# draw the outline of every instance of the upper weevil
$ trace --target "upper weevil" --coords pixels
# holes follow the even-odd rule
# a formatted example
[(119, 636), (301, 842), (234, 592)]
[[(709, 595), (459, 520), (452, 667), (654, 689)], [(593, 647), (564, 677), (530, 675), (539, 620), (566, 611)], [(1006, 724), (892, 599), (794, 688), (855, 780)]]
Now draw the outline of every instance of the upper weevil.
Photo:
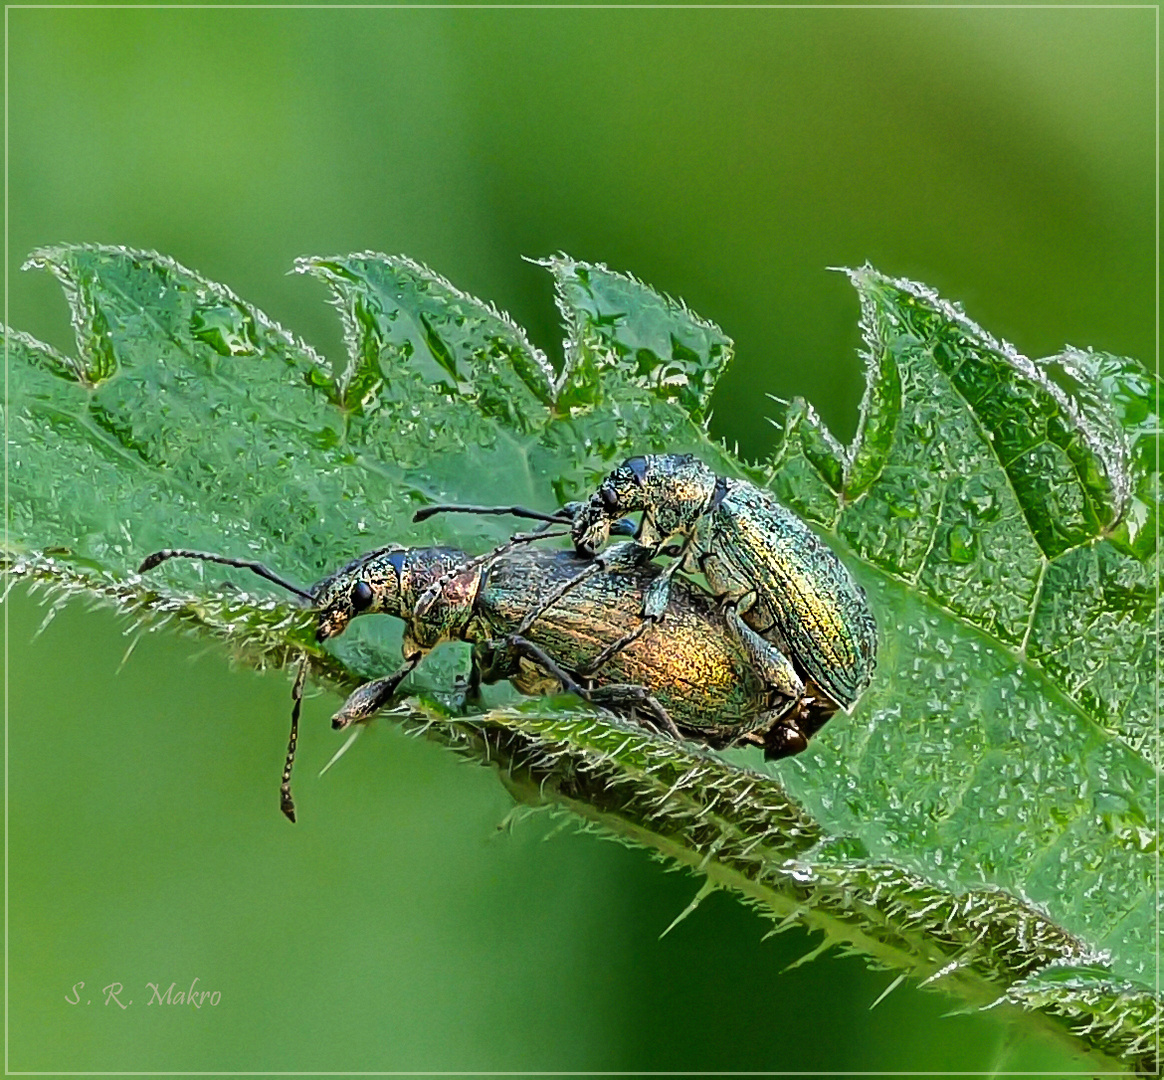
[(720, 476), (691, 454), (632, 457), (609, 474), (589, 500), (574, 510), (571, 527), (573, 542), (581, 553), (598, 551), (626, 513), (643, 513), (634, 542), (656, 555), (674, 538), (679, 539), (677, 558), (655, 585), (664, 594), (675, 568), (703, 572), (713, 592), (736, 607), (745, 623), (787, 655), (801, 673), (838, 706), (849, 710), (870, 682), (876, 662), (877, 629), (864, 592), (832, 550), (796, 515), (749, 481)]

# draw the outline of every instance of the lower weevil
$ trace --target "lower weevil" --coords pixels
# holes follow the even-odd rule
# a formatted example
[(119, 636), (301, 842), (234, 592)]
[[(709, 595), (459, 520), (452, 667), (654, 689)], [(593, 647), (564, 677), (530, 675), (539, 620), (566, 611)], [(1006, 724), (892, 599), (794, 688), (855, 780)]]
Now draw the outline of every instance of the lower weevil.
[[(794, 700), (780, 670), (766, 670), (767, 645), (731, 612), (721, 613), (710, 596), (677, 580), (660, 619), (643, 620), (639, 615), (660, 570), (640, 560), (632, 544), (611, 549), (612, 572), (575, 582), (586, 562), (574, 553), (511, 549), (483, 561), (455, 549), (386, 547), (359, 557), (304, 591), (258, 563), (188, 550), (162, 550), (143, 561), (143, 572), (173, 557), (198, 559), (248, 569), (293, 592), (317, 611), (317, 640), (324, 641), (342, 634), (354, 617), (381, 612), (404, 619), (403, 664), (397, 671), (359, 686), (332, 719), (336, 729), (366, 720), (390, 701), (403, 680), (435, 646), (448, 640), (462, 640), (474, 645), (470, 686), (507, 679), (523, 693), (540, 694), (563, 688), (652, 728), (721, 747), (740, 742), (763, 746), (768, 757), (781, 757), (800, 748), (801, 730), (785, 722)], [(281, 791), (283, 812), (295, 820), (289, 785), (306, 666), (301, 666), (293, 692), (292, 730)]]

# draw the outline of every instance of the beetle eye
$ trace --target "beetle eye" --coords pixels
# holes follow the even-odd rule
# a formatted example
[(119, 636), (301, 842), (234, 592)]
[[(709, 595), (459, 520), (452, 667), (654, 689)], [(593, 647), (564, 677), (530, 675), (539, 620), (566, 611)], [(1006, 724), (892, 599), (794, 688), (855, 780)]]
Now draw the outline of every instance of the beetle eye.
[(362, 581), (356, 583), (351, 592), (350, 598), (353, 609), (358, 612), (366, 610), (371, 604), (373, 600), (373, 590), (366, 582)]
[(617, 512), (618, 506), (618, 496), (612, 485), (604, 484), (599, 488), (599, 495), (607, 510), (611, 512)]

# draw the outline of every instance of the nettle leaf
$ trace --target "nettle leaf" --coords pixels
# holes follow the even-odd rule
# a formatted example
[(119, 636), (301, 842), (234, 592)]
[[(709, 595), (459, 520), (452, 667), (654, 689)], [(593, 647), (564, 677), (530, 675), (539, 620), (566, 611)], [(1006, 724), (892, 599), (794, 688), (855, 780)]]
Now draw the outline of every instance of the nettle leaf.
[[(171, 623), (221, 636), (251, 663), (281, 665), (308, 654), (314, 676), (344, 690), (396, 666), (400, 636), (354, 629), (326, 652), (312, 640), (310, 616), (235, 574), (241, 592), (208, 585), (199, 565), (172, 565), (144, 580), (133, 572), (145, 552), (178, 544), (264, 560), (308, 584), (360, 551), (384, 544), (449, 542), (482, 552), (504, 535), (501, 522), (444, 517), (413, 526), (412, 511), (433, 501), (524, 502), (550, 508), (587, 492), (612, 463), (632, 453), (694, 451), (714, 466), (764, 483), (832, 542), (869, 592), (881, 634), (878, 674), (852, 715), (833, 718), (803, 756), (765, 766), (754, 752), (713, 753), (641, 733), (605, 715), (542, 700), (462, 719), (425, 697), (411, 699), (407, 722), (472, 758), (496, 763), (517, 798), (570, 810), (589, 823), (690, 866), (713, 886), (733, 887), (782, 926), (801, 922), (843, 946), (981, 1005), (1013, 1010), (1089, 1051), (1097, 1067), (1154, 1070), (1161, 1003), (1148, 984), (1155, 950), (1157, 518), (1158, 382), (1133, 361), (1079, 349), (1031, 362), (926, 288), (863, 268), (849, 273), (861, 299), (868, 383), (855, 443), (842, 448), (805, 402), (778, 403), (774, 451), (765, 466), (744, 466), (706, 436), (707, 401), (732, 349), (721, 330), (632, 278), (560, 256), (547, 260), (568, 331), (561, 374), (509, 318), (409, 259), (372, 254), (301, 259), (295, 268), (326, 283), (343, 321), (349, 357), (337, 368), (229, 291), (155, 254), (77, 245), (38, 251), (30, 261), (63, 282), (77, 334), (77, 357), (64, 357), (22, 333), (8, 331), (11, 573), (57, 592), (103, 598), (150, 627)], [(420, 685), (438, 686), (450, 672), (422, 664)]]
[(590, 406), (613, 399), (630, 384), (664, 401), (678, 403), (697, 423), (706, 419), (711, 391), (732, 357), (734, 345), (718, 326), (695, 315), (681, 302), (663, 296), (629, 276), (610, 272), (605, 266), (580, 263), (562, 255), (540, 261), (554, 275), (559, 309), (564, 318), (568, 335), (564, 343), (566, 366), (558, 386), (558, 405), (561, 410)]

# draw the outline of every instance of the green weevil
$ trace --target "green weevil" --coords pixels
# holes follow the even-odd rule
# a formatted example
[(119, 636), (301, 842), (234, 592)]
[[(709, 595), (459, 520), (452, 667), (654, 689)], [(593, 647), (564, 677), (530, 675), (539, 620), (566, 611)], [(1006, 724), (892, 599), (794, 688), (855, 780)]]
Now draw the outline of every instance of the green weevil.
[[(660, 569), (644, 560), (635, 544), (610, 548), (608, 572), (577, 581), (590, 562), (573, 552), (510, 548), (475, 559), (456, 549), (385, 547), (355, 558), (308, 590), (300, 589), (259, 563), (195, 551), (170, 549), (150, 555), (141, 566), (143, 572), (170, 558), (191, 558), (248, 569), (292, 592), (317, 612), (316, 637), (323, 642), (342, 634), (354, 617), (382, 612), (404, 620), (403, 664), (397, 671), (359, 686), (331, 720), (337, 729), (367, 720), (390, 701), (403, 680), (433, 648), (445, 641), (462, 640), (474, 645), (469, 689), (507, 678), (522, 693), (539, 694), (565, 689), (653, 729), (723, 747), (737, 743), (762, 746), (769, 757), (781, 757), (799, 748), (800, 730), (784, 722), (795, 700), (781, 681), (783, 673), (766, 669), (767, 644), (730, 611), (723, 613), (709, 596), (680, 579), (672, 587), (664, 610), (656, 620), (639, 617)], [(302, 667), (293, 692), (292, 730), (281, 791), (283, 812), (294, 821), (290, 784), (304, 674)]]
[(629, 512), (643, 512), (635, 543), (655, 556), (674, 538), (680, 539), (678, 556), (654, 585), (657, 592), (665, 591), (676, 568), (702, 572), (714, 594), (737, 609), (745, 623), (792, 661), (800, 674), (836, 705), (850, 710), (871, 680), (876, 661), (877, 628), (865, 594), (836, 554), (796, 515), (747, 480), (721, 477), (691, 454), (632, 457), (613, 471), (574, 515), (570, 529), (577, 551), (592, 552), (605, 543), (613, 525)]
[[(763, 642), (745, 626), (731, 626), (732, 614), (722, 614), (710, 598), (684, 584), (674, 590), (660, 620), (643, 620), (638, 616), (659, 568), (614, 553), (612, 570), (552, 598), (588, 564), (573, 552), (512, 550), (475, 567), (463, 552), (442, 548), (393, 548), (364, 555), (314, 588), (320, 640), (335, 637), (357, 616), (381, 611), (405, 620), (404, 665), (399, 671), (358, 688), (332, 720), (337, 727), (367, 718), (388, 700), (405, 675), (435, 646), (450, 639), (474, 643), (475, 681), (511, 680), (521, 692), (537, 694), (561, 687), (618, 712), (630, 713), (673, 735), (693, 736), (718, 746), (760, 732), (775, 753), (781, 748), (780, 721), (792, 699), (763, 675)], [(420, 604), (435, 582), (440, 584), (435, 600)]]

